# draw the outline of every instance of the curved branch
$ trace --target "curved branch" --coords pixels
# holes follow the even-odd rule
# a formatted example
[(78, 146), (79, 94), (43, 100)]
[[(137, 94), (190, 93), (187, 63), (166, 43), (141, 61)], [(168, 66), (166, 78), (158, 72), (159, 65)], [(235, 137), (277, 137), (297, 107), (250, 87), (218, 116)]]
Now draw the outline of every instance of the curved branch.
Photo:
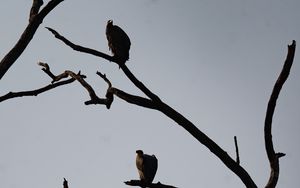
[(118, 64), (115, 58), (99, 51), (89, 48), (84, 47), (79, 45), (77, 45), (67, 39), (63, 36), (61, 35), (55, 30), (49, 27), (45, 27), (54, 35), (54, 37), (60, 40), (65, 43), (65, 44), (73, 49), (73, 50), (89, 54), (106, 59), (111, 62)]
[(0, 64), (0, 81), (2, 78), (8, 70), (19, 57), (23, 52), (29, 43), (32, 39), (35, 33), (39, 26), (50, 11), (52, 11), (57, 5), (63, 1), (64, 0), (51, 0), (38, 14), (38, 11), (41, 5), (41, 1), (33, 1), (33, 4), (31, 10), (30, 17), (30, 21), (20, 38), (15, 45), (5, 56), (1, 61)]
[(265, 146), (268, 158), (270, 163), (271, 171), (268, 183), (267, 182), (266, 188), (271, 188), (275, 187), (278, 181), (279, 175), (279, 158), (284, 156), (286, 154), (282, 153), (275, 153), (275, 152), (272, 139), (272, 120), (276, 105), (276, 102), (283, 85), (287, 79), (289, 75), (291, 67), (292, 66), (295, 53), (296, 43), (294, 40), (291, 45), (288, 46), (288, 51), (286, 59), (284, 65), (280, 74), (275, 84), (271, 95), (268, 103), (266, 115), (265, 120), (264, 135), (265, 133)]
[(55, 80), (54, 80), (55, 82), (61, 80), (59, 79), (65, 78), (69, 76), (74, 79), (78, 81), (87, 91), (88, 92), (91, 99), (90, 100), (85, 102), (86, 105), (95, 104), (102, 104), (106, 105), (107, 109), (109, 109), (113, 101), (113, 96), (110, 97), (112, 98), (99, 98), (96, 94), (94, 90), (83, 78), (80, 74), (75, 74), (74, 72), (67, 70), (65, 72), (57, 76)]
[[(202, 132), (191, 122), (182, 115), (172, 108), (160, 100), (158, 96), (153, 93), (141, 82), (137, 79), (127, 67), (126, 65), (120, 65), (120, 67), (124, 72), (129, 79), (142, 91), (151, 99), (150, 103), (148, 99), (141, 98), (143, 97), (138, 97), (139, 100), (137, 100), (137, 96), (130, 95), (126, 95), (126, 97), (122, 97), (124, 93), (118, 90), (111, 88), (111, 92), (115, 94), (119, 94), (119, 97), (131, 103), (146, 107), (148, 107), (159, 110), (167, 116), (175, 121), (187, 131), (195, 138), (204, 145), (213, 153), (231, 170), (240, 178), (247, 187), (252, 188), (257, 187), (253, 180), (244, 168), (243, 168), (234, 160), (218, 145), (215, 142)], [(114, 58), (103, 53), (98, 51), (77, 45), (76, 45), (68, 40), (53, 29), (46, 28), (54, 34), (56, 38), (63, 41), (65, 44), (69, 46), (75, 50), (86, 53), (101, 57), (110, 61), (116, 62)], [(144, 101), (141, 103), (135, 101), (143, 100)], [(133, 100), (127, 100), (129, 99), (135, 99)]]
[(111, 87), (108, 92), (110, 92), (117, 96), (121, 99), (122, 99), (131, 104), (134, 104), (143, 107), (151, 109), (158, 109), (156, 104), (151, 100), (138, 96), (129, 94), (121, 90)]
[(72, 48), (73, 50), (89, 54), (99, 57), (103, 58), (111, 62), (113, 62), (117, 64), (123, 71), (126, 75), (135, 85), (137, 87), (143, 92), (151, 99), (154, 101), (160, 102), (161, 101), (158, 96), (153, 93), (141, 82), (135, 77), (127, 67), (125, 64), (119, 65), (117, 61), (114, 57), (93, 49), (85, 47), (75, 44), (67, 39), (63, 36), (61, 35), (55, 30), (49, 27), (46, 27), (55, 37), (63, 42), (68, 46)]
[[(38, 89), (28, 91), (12, 92), (7, 93), (6, 95), (0, 96), (0, 102), (13, 98), (28, 96), (36, 96), (42, 93), (60, 86), (64, 85), (69, 84), (75, 81), (74, 77), (69, 79), (58, 82), (53, 83), (54, 81), (53, 82), (52, 80), (52, 84), (47, 85)], [(56, 77), (50, 70), (49, 66), (45, 63), (40, 62), (37, 64), (43, 67), (42, 70), (54, 80)], [(82, 74), (81, 77), (84, 77)]]

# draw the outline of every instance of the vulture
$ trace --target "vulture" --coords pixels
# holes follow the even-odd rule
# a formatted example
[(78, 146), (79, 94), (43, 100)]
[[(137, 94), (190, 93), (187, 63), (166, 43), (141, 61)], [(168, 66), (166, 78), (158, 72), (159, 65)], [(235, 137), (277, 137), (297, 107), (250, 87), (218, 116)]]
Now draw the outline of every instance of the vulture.
[(127, 34), (118, 26), (117, 25), (113, 25), (113, 21), (112, 20), (108, 20), (106, 28), (106, 37), (108, 41), (108, 46), (113, 55), (116, 59), (118, 64), (120, 65), (125, 63), (129, 58), (129, 52), (131, 43), (129, 38)]
[(142, 150), (137, 150), (136, 153), (137, 153), (136, 160), (136, 167), (137, 167), (140, 178), (141, 181), (146, 184), (151, 184), (155, 176), (158, 166), (158, 161), (155, 155), (150, 155), (144, 154)]

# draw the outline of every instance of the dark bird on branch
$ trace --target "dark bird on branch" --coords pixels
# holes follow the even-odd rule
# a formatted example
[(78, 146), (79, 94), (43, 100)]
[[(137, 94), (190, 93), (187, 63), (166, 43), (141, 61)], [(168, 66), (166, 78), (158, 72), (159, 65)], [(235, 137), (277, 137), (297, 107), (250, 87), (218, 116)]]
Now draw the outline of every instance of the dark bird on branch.
[(150, 155), (144, 154), (142, 150), (137, 150), (136, 153), (137, 153), (136, 160), (136, 167), (137, 167), (140, 178), (140, 180), (146, 184), (151, 184), (155, 176), (158, 166), (158, 161), (155, 155)]
[(116, 59), (119, 65), (121, 65), (125, 63), (129, 58), (129, 52), (131, 43), (129, 38), (127, 34), (118, 26), (117, 25), (113, 25), (113, 21), (112, 20), (108, 20), (106, 28), (106, 36), (108, 41), (109, 51), (110, 49), (112, 53)]

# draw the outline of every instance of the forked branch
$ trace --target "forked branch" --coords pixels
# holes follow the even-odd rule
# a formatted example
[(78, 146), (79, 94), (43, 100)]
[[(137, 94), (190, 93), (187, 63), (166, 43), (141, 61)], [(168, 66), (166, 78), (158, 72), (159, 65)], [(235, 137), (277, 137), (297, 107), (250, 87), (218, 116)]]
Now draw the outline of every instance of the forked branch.
[[(64, 80), (57, 82), (53, 83), (53, 80), (52, 83), (38, 89), (30, 90), (26, 91), (14, 92), (10, 92), (5, 95), (1, 96), (0, 97), (0, 102), (10, 99), (19, 97), (30, 96), (36, 96), (40, 94), (55, 88), (64, 85), (69, 84), (75, 81), (75, 79), (73, 78), (69, 78), (71, 79)], [(39, 62), (38, 64), (44, 68), (41, 69), (53, 79), (51, 80), (55, 79), (56, 76), (51, 72), (49, 67), (48, 64)], [(80, 75), (81, 77), (85, 77), (84, 75)]]
[(75, 44), (60, 34), (55, 30), (49, 27), (46, 27), (55, 37), (63, 42), (68, 46), (72, 48), (73, 50), (89, 54), (99, 57), (103, 58), (111, 62), (113, 62), (117, 64), (123, 70), (126, 75), (135, 85), (137, 87), (146, 95), (152, 100), (155, 101), (159, 102), (161, 101), (158, 96), (151, 92), (143, 83), (139, 81), (127, 67), (125, 64), (119, 65), (116, 59), (112, 56), (106, 54), (102, 52), (89, 48), (85, 47)]
[[(127, 67), (126, 64), (120, 66), (126, 75), (135, 85), (137, 87), (146, 95), (151, 99), (147, 99), (140, 97), (138, 98), (148, 102), (147, 104), (156, 109), (160, 111), (180, 125), (202, 144), (204, 145), (213, 153), (231, 170), (239, 177), (248, 188), (253, 188), (257, 187), (252, 179), (245, 169), (238, 164), (224, 150), (205, 134), (201, 131), (191, 122), (182, 115), (172, 108), (160, 100), (158, 96), (151, 92), (143, 83), (139, 81)], [(92, 49), (76, 45), (68, 40), (53, 29), (48, 28), (55, 36), (57, 38), (75, 50), (93, 55), (104, 58), (110, 61), (115, 61), (114, 58), (103, 53)], [(133, 100), (129, 102), (134, 102)]]
[(0, 81), (2, 78), (8, 70), (19, 57), (23, 52), (29, 43), (32, 39), (35, 33), (39, 26), (43, 21), (43, 20), (57, 5), (63, 1), (64, 0), (51, 0), (39, 13), (39, 10), (43, 3), (43, 1), (39, 0), (34, 0), (31, 8), (30, 13), (29, 23), (20, 38), (15, 45), (5, 56), (1, 61), (0, 64)]

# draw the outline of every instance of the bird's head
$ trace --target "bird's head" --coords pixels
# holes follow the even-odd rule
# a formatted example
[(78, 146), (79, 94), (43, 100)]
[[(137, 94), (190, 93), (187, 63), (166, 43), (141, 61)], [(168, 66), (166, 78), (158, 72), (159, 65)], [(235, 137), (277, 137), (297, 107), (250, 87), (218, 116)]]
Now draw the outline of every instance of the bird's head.
[(141, 150), (136, 150), (137, 155), (141, 155), (139, 156), (143, 155), (143, 151)]
[(113, 20), (108, 20), (107, 23), (107, 25), (113, 25)]

